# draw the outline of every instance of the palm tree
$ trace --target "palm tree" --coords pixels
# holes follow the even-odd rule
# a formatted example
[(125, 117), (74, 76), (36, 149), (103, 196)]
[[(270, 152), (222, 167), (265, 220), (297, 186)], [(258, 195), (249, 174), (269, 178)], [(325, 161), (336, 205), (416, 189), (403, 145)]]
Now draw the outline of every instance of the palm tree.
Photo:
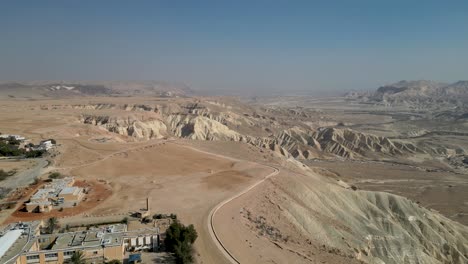
[(57, 218), (53, 217), (48, 219), (48, 224), (47, 229), (48, 233), (52, 234), (58, 225), (58, 221)]
[(71, 257), (69, 263), (74, 264), (85, 264), (84, 255), (82, 251), (75, 251)]

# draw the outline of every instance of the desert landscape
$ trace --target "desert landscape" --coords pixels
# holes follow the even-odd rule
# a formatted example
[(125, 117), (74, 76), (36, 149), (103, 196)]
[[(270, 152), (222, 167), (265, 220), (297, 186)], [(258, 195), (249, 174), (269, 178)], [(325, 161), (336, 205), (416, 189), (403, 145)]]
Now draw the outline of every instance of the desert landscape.
[[(187, 90), (170, 87), (160, 90), (154, 85), (146, 90), (151, 96), (131, 95), (133, 87), (146, 87), (147, 83), (134, 83), (127, 91), (105, 83), (100, 90), (93, 90), (97, 84), (80, 84), (79, 95), (70, 88), (63, 94), (54, 83), (24, 84), (22, 89), (34, 89), (42, 96), (31, 96), (28, 92), (8, 89), (14, 84), (3, 84), (0, 105), (0, 126), (2, 134), (21, 135), (33, 142), (53, 138), (57, 144), (41, 159), (0, 159), (1, 169), (16, 172), (1, 183), (7, 193), (2, 202), (20, 201), (1, 211), (0, 216), (4, 224), (57, 217), (63, 223), (86, 222), (94, 218), (109, 219), (131, 215), (150, 203), (152, 213), (175, 213), (182, 223), (193, 223), (200, 236), (194, 245), (196, 263), (465, 263), (468, 259), (468, 161), (467, 127), (465, 96), (468, 91), (468, 82), (445, 86), (423, 81), (399, 83), (389, 87), (381, 87), (372, 94), (349, 93), (341, 97), (318, 98), (310, 97), (282, 97), (246, 98), (197, 96)], [(53, 172), (74, 177), (76, 185), (87, 189), (86, 199), (75, 207), (49, 213), (28, 213), (22, 211), (22, 204), (37, 187)], [(432, 88), (437, 96), (438, 104), (429, 103), (436, 95), (426, 95)], [(61, 84), (71, 88), (77, 84)]]
[(468, 264), (468, 1), (173, 1), (1, 1), (0, 6), (0, 181), (0, 264), (251, 264)]

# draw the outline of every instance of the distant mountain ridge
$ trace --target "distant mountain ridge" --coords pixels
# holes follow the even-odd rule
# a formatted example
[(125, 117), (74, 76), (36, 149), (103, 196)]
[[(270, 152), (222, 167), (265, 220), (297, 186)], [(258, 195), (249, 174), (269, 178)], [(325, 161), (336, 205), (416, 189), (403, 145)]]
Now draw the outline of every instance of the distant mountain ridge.
[(21, 98), (63, 97), (86, 96), (154, 96), (177, 97), (185, 97), (194, 95), (195, 93), (191, 88), (184, 84), (173, 83), (157, 81), (28, 81), (26, 82), (0, 82), (0, 97)]
[(356, 100), (367, 103), (380, 104), (388, 106), (406, 106), (412, 108), (422, 109), (444, 107), (468, 107), (468, 81), (460, 81), (450, 84), (443, 83), (434, 81), (424, 80), (408, 81), (404, 80), (396, 83), (379, 87), (375, 92), (367, 93), (349, 92), (344, 96), (349, 100)]

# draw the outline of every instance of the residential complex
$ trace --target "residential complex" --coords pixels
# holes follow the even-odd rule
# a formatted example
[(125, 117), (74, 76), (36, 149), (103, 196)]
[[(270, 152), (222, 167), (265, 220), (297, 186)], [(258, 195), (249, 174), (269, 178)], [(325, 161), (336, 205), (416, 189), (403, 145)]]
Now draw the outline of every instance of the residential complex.
[(145, 250), (156, 251), (159, 247), (159, 228), (146, 228), (141, 230), (131, 231), (127, 231), (127, 225), (123, 224), (115, 224), (87, 230), (83, 231), (43, 235), (39, 235), (38, 229), (39, 223), (31, 223), (25, 228), (16, 226), (6, 230), (0, 240), (0, 263), (23, 264), (41, 264), (45, 263), (50, 264), (57, 264), (67, 262), (75, 252), (81, 252), (87, 263), (102, 263), (112, 260), (118, 260), (122, 261), (128, 257), (127, 252), (138, 250)]

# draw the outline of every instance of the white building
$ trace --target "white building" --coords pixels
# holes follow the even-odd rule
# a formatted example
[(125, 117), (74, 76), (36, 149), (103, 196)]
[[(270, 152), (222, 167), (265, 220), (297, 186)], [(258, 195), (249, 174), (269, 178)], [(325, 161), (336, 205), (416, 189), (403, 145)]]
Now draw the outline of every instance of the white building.
[(16, 140), (20, 141), (24, 141), (25, 139), (25, 137), (18, 135), (12, 135), (6, 134), (2, 134), (1, 136), (0, 134), (0, 138), (3, 139), (7, 139), (11, 137), (15, 139)]
[(21, 236), (23, 232), (23, 230), (19, 230), (18, 229), (14, 230), (11, 230), (7, 231), (4, 235), (0, 237), (0, 259), (2, 258), (15, 243)]
[(53, 145), (52, 140), (48, 139), (50, 140), (44, 140), (40, 142), (39, 147), (43, 149), (48, 150), (52, 148), (54, 144)]

